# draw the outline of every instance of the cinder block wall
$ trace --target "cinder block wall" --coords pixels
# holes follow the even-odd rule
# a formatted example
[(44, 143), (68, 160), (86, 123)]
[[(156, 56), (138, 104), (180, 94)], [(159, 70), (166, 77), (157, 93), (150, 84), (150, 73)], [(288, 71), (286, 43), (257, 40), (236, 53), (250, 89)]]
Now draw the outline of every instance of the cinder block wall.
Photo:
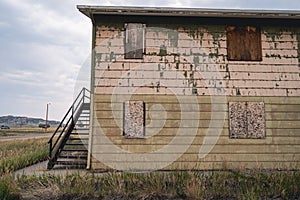
[[(179, 129), (183, 129), (184, 135), (179, 136), (183, 138), (194, 137), (190, 134), (196, 127), (197, 133), (191, 144), (183, 155), (164, 169), (205, 169), (236, 168), (242, 167), (251, 168), (299, 168), (300, 154), (300, 98), (299, 29), (292, 28), (284, 30), (275, 27), (261, 27), (262, 53), (262, 61), (227, 61), (226, 27), (217, 25), (178, 25), (167, 28), (158, 28), (154, 25), (146, 24), (145, 35), (145, 51), (142, 59), (124, 59), (125, 28), (120, 24), (100, 24), (95, 27), (94, 38), (94, 75), (93, 80), (94, 100), (94, 120), (92, 140), (92, 157), (91, 165), (93, 169), (110, 168), (99, 160), (102, 153), (101, 147), (110, 145), (103, 140), (103, 135), (99, 134), (99, 127), (115, 146), (127, 152), (154, 152), (170, 144)], [(265, 124), (265, 138), (238, 139), (229, 137), (229, 131), (228, 102), (264, 102)], [(145, 101), (145, 120), (146, 126), (144, 139), (129, 139), (124, 137), (122, 132), (123, 116), (123, 99), (140, 100)], [(199, 112), (198, 119), (188, 118), (186, 126), (182, 123), (182, 112), (189, 112), (181, 107), (181, 102), (189, 102), (196, 99)], [(204, 157), (198, 157), (200, 149), (215, 142), (208, 143), (210, 138), (214, 140), (220, 129), (220, 135), (209, 154)], [(166, 112), (166, 120), (163, 124), (159, 123), (165, 118), (161, 114), (161, 107)], [(164, 152), (163, 159), (173, 152)]]

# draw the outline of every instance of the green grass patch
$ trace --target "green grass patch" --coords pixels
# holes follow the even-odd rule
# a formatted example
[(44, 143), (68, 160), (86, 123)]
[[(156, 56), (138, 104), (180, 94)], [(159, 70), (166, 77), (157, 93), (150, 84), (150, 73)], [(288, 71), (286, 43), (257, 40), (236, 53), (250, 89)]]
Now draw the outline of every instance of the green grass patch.
[(11, 173), (17, 170), (44, 160), (47, 159), (49, 152), (49, 148), (47, 143), (49, 138), (40, 138), (38, 139), (29, 139), (4, 141), (0, 142), (0, 175)]
[(19, 182), (14, 179), (12, 173), (17, 170), (36, 163), (40, 161), (45, 160), (48, 156), (48, 143), (47, 145), (48, 138), (43, 138), (39, 139), (29, 139), (19, 140), (21, 139), (16, 140), (4, 141), (0, 142), (0, 200), (15, 200), (20, 199), (20, 194), (19, 190), (20, 186), (18, 184)]
[(0, 199), (3, 200), (15, 200), (20, 199), (19, 189), (18, 188), (17, 184), (14, 179), (11, 175), (4, 175), (0, 177)]

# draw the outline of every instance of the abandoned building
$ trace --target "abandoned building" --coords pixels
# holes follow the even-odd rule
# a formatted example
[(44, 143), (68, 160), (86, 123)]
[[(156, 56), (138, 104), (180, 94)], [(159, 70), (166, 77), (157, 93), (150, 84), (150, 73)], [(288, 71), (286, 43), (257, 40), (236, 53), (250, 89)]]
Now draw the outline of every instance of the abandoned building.
[(79, 11), (91, 19), (92, 25), (92, 59), (90, 92), (84, 88), (61, 123), (65, 125), (50, 140), (50, 155), (49, 168), (62, 165), (76, 166), (96, 170), (149, 170), (251, 168), (300, 169), (300, 11), (232, 10), (221, 9), (161, 8), (78, 6)]

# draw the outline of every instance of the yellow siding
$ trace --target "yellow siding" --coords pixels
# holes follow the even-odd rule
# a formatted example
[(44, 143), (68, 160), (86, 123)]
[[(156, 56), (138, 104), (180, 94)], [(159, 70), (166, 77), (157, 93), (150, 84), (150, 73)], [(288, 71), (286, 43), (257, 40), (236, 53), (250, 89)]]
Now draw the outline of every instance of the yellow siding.
[[(259, 97), (227, 97), (225, 104), (219, 103), (219, 107), (225, 109), (217, 111), (224, 114), (224, 125), (216, 143), (210, 153), (205, 158), (199, 158), (198, 155), (200, 148), (203, 144), (203, 140), (207, 133), (209, 126), (211, 114), (212, 114), (210, 97), (197, 97), (200, 110), (199, 115), (200, 119), (195, 138), (190, 133), (192, 127), (183, 127), (185, 133), (182, 139), (193, 138), (193, 142), (181, 157), (165, 169), (171, 169), (175, 167), (194, 169), (210, 169), (213, 165), (213, 168), (217, 169), (225, 167), (270, 168), (299, 168), (300, 156), (300, 107), (296, 104), (300, 101), (299, 97)], [(134, 153), (138, 152), (142, 153), (146, 152), (157, 151), (170, 143), (175, 136), (179, 127), (180, 117), (180, 111), (172, 111), (179, 106), (178, 102), (175, 97), (158, 96), (144, 95), (133, 95), (131, 99), (135, 99), (143, 100), (146, 105), (146, 114), (152, 105), (159, 103), (165, 108), (168, 116), (163, 128), (154, 136), (144, 139), (127, 139), (122, 136), (122, 130), (116, 125), (118, 120), (122, 121), (122, 109), (116, 111), (118, 117), (114, 119), (110, 105), (122, 103), (117, 101), (110, 102), (111, 95), (95, 95), (95, 118), (105, 135), (117, 146), (125, 151)], [(266, 139), (230, 139), (228, 129), (228, 101), (261, 101), (265, 102), (266, 124)], [(97, 158), (101, 157), (101, 153), (98, 152), (99, 146), (108, 146), (112, 145), (104, 142), (101, 135), (94, 133), (92, 140), (92, 151), (94, 158), (92, 161), (92, 168), (96, 168), (100, 167), (101, 163)], [(154, 127), (149, 126), (150, 116), (146, 115), (146, 136), (149, 134)], [(163, 152), (162, 158), (176, 152), (177, 151)], [(215, 137), (214, 133), (208, 137)], [(212, 130), (217, 129), (213, 125)], [(206, 145), (213, 144), (208, 142)]]

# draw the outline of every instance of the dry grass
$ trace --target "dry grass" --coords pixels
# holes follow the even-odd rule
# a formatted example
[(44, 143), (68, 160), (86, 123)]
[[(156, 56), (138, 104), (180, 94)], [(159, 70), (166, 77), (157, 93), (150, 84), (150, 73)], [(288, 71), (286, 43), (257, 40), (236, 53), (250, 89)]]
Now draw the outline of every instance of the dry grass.
[(286, 171), (281, 172), (277, 171), (243, 171), (220, 171), (216, 172), (190, 171), (175, 171), (171, 172), (159, 172), (132, 174), (130, 173), (107, 173), (99, 175), (92, 174), (83, 176), (78, 174), (64, 176), (43, 175), (45, 176), (21, 176), (17, 178), (17, 182), (19, 194), (25, 199), (82, 199), (86, 200), (91, 199), (145, 199), (153, 200), (158, 199), (217, 199), (297, 199), (300, 195), (300, 172)]
[(4, 141), (0, 142), (0, 199), (9, 200), (20, 199), (19, 187), (12, 174), (16, 170), (17, 170), (46, 159), (48, 155), (48, 146), (47, 144), (48, 138), (44, 138), (40, 139), (31, 139)]
[[(4, 134), (7, 133), (5, 134), (12, 133), (45, 133), (45, 129), (44, 128), (34, 127), (12, 127), (9, 129), (0, 129), (0, 133)], [(49, 127), (51, 128), (47, 128), (47, 133), (53, 133), (56, 129), (58, 127)]]
[(49, 149), (47, 144), (48, 138), (42, 138), (38, 139), (31, 139), (4, 141), (0, 142), (0, 175), (10, 173), (14, 171), (36, 163), (40, 161), (45, 160), (48, 156)]

